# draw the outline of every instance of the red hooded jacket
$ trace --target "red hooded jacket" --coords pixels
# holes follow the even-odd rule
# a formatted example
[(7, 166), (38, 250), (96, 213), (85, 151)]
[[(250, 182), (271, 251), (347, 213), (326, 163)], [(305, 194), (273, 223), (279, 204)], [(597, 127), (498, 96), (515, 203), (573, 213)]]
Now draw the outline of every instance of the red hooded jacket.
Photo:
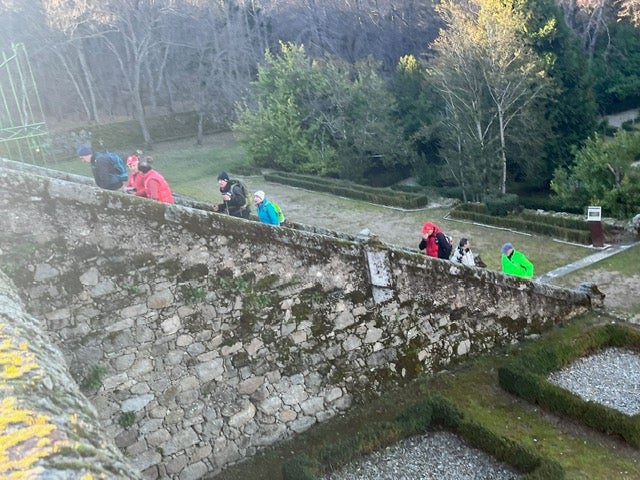
[(174, 199), (172, 193), (168, 184), (162, 175), (151, 168), (147, 173), (144, 174), (144, 188), (147, 197), (161, 202), (174, 204)]

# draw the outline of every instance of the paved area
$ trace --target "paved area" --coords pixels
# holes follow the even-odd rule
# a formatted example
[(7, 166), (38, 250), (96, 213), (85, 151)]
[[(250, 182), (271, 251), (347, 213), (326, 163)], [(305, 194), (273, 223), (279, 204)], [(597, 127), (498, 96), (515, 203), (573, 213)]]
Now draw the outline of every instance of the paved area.
[(637, 243), (628, 243), (630, 244), (611, 245), (607, 245), (595, 253), (570, 264), (565, 265), (542, 275), (536, 278), (535, 281), (542, 283), (548, 283), (554, 279), (597, 262), (603, 259), (621, 252), (635, 245)]

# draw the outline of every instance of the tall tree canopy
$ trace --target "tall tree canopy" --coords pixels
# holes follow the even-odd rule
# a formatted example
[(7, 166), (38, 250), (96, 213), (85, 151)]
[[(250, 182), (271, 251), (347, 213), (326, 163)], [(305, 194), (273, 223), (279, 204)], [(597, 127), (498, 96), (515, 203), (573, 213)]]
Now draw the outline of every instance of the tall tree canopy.
[(370, 59), (360, 60), (353, 65), (330, 56), (314, 60), (309, 58), (302, 46), (282, 43), (280, 55), (266, 54), (266, 65), (259, 68), (257, 81), (254, 86), (254, 97), (241, 107), (238, 122), (234, 127), (255, 164), (292, 171), (318, 173), (363, 181), (373, 176), (408, 167), (412, 158), (408, 144), (404, 141), (401, 127), (394, 117), (395, 103), (384, 82), (377, 73), (378, 65)]
[(429, 72), (444, 101), (443, 124), (447, 127), (443, 132), (443, 156), (451, 173), (465, 193), (477, 198), (487, 193), (506, 193), (507, 169), (515, 144), (535, 153), (540, 150), (535, 133), (546, 127), (544, 121), (536, 112), (536, 108), (551, 89), (551, 84), (545, 73), (544, 63), (524, 40), (525, 19), (512, 1), (475, 0), (462, 4), (449, 0), (445, 0), (437, 7), (445, 25), (432, 45), (436, 56), (430, 64)]

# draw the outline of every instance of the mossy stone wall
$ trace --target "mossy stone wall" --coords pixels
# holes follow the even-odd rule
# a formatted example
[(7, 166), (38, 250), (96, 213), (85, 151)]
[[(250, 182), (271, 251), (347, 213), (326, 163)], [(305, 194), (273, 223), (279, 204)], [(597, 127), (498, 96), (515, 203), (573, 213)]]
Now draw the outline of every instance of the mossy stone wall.
[(524, 281), (486, 270), (464, 267), (390, 247), (375, 240), (299, 228), (273, 227), (181, 205), (167, 205), (97, 188), (69, 178), (20, 171), (6, 164), (0, 167), (0, 205), (4, 213), (0, 241), (2, 269), (14, 280), (30, 314), (41, 320), (48, 334), (65, 355), (71, 374), (97, 409), (106, 437), (113, 439), (132, 465), (147, 478), (199, 478), (339, 413), (361, 398), (378, 393), (391, 382), (401, 382), (416, 375), (438, 371), (447, 364), (542, 331), (590, 307), (587, 295)]

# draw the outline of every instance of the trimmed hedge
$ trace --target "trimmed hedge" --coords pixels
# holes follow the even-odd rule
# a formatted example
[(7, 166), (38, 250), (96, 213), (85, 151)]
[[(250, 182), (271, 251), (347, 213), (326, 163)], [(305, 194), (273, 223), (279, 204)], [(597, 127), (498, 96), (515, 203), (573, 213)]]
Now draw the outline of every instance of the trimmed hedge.
[(428, 197), (423, 193), (415, 193), (384, 188), (371, 187), (350, 182), (323, 177), (282, 172), (264, 173), (265, 180), (272, 182), (316, 191), (320, 191), (346, 197), (378, 204), (403, 208), (420, 208), (428, 205)]
[(409, 436), (424, 434), (430, 430), (444, 428), (456, 434), (472, 447), (479, 449), (499, 460), (507, 463), (520, 472), (525, 474), (523, 478), (531, 480), (562, 480), (566, 475), (560, 464), (542, 457), (532, 450), (509, 439), (499, 436), (478, 423), (467, 420), (457, 407), (449, 400), (440, 396), (432, 396), (408, 408), (393, 421), (370, 424), (367, 428), (342, 441), (326, 444), (311, 452), (296, 456), (282, 466), (283, 480), (313, 480), (328, 472), (342, 467), (369, 453), (383, 448)]
[(509, 214), (505, 216), (499, 216), (491, 215), (484, 204), (472, 203), (466, 203), (458, 206), (450, 212), (450, 216), (456, 219), (462, 219), (507, 228), (538, 234), (549, 235), (564, 240), (584, 244), (591, 244), (591, 237), (586, 220), (581, 220), (574, 217), (543, 215), (527, 210), (517, 214)]
[(640, 415), (630, 416), (595, 402), (586, 401), (569, 391), (547, 381), (548, 375), (591, 353), (605, 348), (616, 347), (625, 348), (640, 352), (640, 331), (634, 328), (615, 324), (594, 328), (578, 337), (540, 346), (533, 346), (512, 362), (498, 370), (499, 385), (508, 392), (535, 403), (556, 414), (567, 416), (603, 433), (620, 435), (630, 445), (635, 448), (640, 448)]

